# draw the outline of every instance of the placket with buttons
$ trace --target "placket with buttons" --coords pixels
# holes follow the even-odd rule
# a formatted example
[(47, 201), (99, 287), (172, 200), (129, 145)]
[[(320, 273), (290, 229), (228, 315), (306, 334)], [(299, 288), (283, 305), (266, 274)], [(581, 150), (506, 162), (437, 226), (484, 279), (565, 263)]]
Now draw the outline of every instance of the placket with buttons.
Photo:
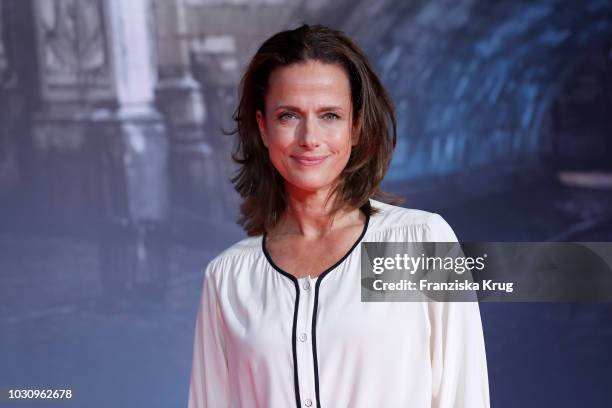
[(300, 301), (298, 307), (296, 331), (297, 329), (296, 344), (296, 350), (298, 365), (298, 377), (301, 402), (301, 407), (311, 407), (316, 405), (315, 385), (314, 382), (315, 372), (310, 331), (311, 327), (314, 304), (314, 296), (312, 288), (313, 281), (318, 278), (312, 279), (308, 276), (297, 280), (300, 291)]

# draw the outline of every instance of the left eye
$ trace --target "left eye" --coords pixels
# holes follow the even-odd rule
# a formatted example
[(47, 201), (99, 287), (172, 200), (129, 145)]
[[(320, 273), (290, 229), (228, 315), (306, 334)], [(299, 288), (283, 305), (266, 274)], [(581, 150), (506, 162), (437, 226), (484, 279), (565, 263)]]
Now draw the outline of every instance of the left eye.
[(333, 113), (327, 113), (323, 115), (323, 118), (327, 120), (334, 120), (339, 119), (339, 116), (337, 114)]

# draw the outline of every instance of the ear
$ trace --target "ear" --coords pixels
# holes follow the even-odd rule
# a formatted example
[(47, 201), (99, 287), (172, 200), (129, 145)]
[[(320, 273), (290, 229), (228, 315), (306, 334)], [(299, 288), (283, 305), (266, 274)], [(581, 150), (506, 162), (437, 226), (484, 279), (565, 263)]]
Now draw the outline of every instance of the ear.
[(256, 110), (256, 119), (259, 129), (262, 140), (263, 143), (266, 148), (268, 147), (268, 142), (267, 138), (265, 120), (260, 110)]
[(351, 145), (352, 147), (356, 146), (359, 142), (362, 126), (361, 112), (358, 112), (355, 118), (354, 117), (354, 122), (352, 126), (351, 135)]

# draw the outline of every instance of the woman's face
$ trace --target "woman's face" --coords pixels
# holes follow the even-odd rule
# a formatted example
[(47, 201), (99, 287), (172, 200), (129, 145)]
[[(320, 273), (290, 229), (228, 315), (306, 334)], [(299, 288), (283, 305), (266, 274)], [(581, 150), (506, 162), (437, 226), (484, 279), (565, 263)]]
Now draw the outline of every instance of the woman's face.
[(259, 111), (255, 114), (264, 145), (268, 148), (270, 160), (284, 179), (288, 194), (307, 194), (328, 190), (333, 187), (349, 159), (352, 147), (357, 140), (352, 140), (352, 110), (350, 86), (348, 76), (340, 65), (323, 63), (311, 60), (304, 63), (294, 64), (276, 69), (271, 73), (265, 98), (265, 116)]

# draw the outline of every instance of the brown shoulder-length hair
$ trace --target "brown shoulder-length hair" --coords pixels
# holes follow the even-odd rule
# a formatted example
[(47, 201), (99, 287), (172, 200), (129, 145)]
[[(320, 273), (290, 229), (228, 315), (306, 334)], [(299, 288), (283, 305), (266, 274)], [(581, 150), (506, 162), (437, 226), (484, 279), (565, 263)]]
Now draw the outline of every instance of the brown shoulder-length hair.
[(377, 211), (368, 204), (369, 197), (395, 204), (400, 203), (398, 197), (381, 191), (380, 186), (388, 168), (396, 142), (396, 120), (393, 102), (369, 63), (365, 54), (353, 41), (340, 31), (321, 25), (303, 25), (298, 28), (277, 33), (264, 42), (253, 57), (240, 83), (238, 105), (232, 117), (238, 126), (229, 135), (237, 135), (232, 159), (241, 166), (231, 180), (236, 190), (243, 199), (239, 223), (249, 236), (260, 235), (274, 227), (285, 210), (287, 203), (283, 178), (273, 166), (261, 138), (256, 119), (256, 110), (265, 113), (265, 97), (271, 72), (277, 68), (313, 60), (331, 64), (338, 64), (343, 67), (349, 78), (353, 110), (352, 115), (358, 140), (352, 151), (347, 164), (330, 196), (334, 197), (331, 213), (346, 208), (360, 208), (369, 215)]

